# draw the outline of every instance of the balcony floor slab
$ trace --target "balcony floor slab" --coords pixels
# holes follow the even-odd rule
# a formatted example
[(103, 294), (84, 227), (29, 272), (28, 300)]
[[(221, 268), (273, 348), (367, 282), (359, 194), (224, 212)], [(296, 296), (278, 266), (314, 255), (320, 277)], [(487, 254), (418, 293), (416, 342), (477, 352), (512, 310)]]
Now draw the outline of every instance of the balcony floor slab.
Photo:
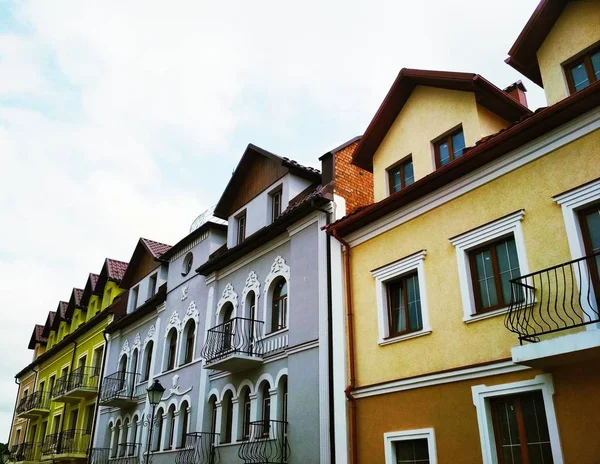
[(263, 359), (259, 357), (239, 354), (232, 354), (232, 355), (205, 364), (203, 368), (224, 371), (228, 371), (232, 373), (239, 372), (244, 370), (251, 369), (263, 363)]

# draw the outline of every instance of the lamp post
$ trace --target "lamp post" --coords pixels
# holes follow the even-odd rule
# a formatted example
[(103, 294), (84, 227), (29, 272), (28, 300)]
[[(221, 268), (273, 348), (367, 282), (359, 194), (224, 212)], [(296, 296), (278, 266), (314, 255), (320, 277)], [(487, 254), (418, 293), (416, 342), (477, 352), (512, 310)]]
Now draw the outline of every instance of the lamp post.
[(147, 389), (147, 395), (149, 403), (152, 407), (152, 414), (150, 420), (150, 427), (149, 431), (146, 458), (146, 464), (150, 464), (150, 457), (152, 437), (153, 428), (155, 411), (156, 405), (158, 405), (161, 399), (165, 389), (161, 384), (157, 378), (152, 385)]

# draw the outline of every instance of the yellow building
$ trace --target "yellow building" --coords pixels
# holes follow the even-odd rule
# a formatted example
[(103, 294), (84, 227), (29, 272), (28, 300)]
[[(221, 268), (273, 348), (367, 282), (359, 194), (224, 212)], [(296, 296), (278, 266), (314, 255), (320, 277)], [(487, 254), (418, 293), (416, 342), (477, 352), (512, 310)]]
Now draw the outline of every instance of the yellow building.
[(47, 340), (46, 352), (40, 353), (38, 345), (30, 343), (29, 349), (35, 349), (37, 354), (32, 363), (15, 376), (20, 380), (30, 373), (35, 373), (28, 378), (32, 387), (26, 399), (19, 398), (15, 413), (16, 420), (26, 421), (13, 454), (16, 462), (73, 462), (86, 460), (92, 437), (99, 383), (102, 372), (105, 340), (103, 332), (114, 316), (126, 313), (126, 298), (119, 296), (123, 291), (119, 286), (128, 264), (106, 258), (100, 275), (89, 274), (84, 289), (73, 289), (68, 302), (60, 301), (56, 312), (50, 312), (39, 336), (40, 340)]
[(402, 69), (352, 157), (355, 164), (374, 173), (375, 203), (333, 224), (329, 229), (343, 251), (345, 271), (333, 284), (343, 296), (334, 301), (334, 313), (346, 312), (347, 354), (336, 354), (338, 365), (347, 365), (347, 413), (336, 418), (337, 427), (347, 425), (349, 456), (338, 452), (339, 462), (364, 463), (600, 463), (600, 319), (598, 311), (600, 288), (600, 1), (542, 1), (512, 48), (507, 62), (544, 88), (549, 105), (533, 113), (526, 108), (525, 88), (520, 81), (502, 90), (475, 74)]

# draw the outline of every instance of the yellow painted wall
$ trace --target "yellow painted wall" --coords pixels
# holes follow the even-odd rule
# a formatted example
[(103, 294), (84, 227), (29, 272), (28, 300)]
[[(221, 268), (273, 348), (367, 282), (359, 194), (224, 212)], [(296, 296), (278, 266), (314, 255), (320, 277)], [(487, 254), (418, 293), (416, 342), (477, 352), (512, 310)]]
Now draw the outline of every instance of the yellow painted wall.
[(569, 92), (565, 75), (562, 64), (588, 47), (600, 41), (600, 3), (596, 0), (579, 0), (568, 2), (562, 14), (538, 51), (537, 56), (548, 104), (553, 104), (568, 96)]
[[(20, 401), (25, 395), (25, 390), (27, 390), (27, 395), (34, 393), (35, 381), (35, 372), (29, 371), (19, 378), (19, 389), (18, 389), (16, 405), (18, 405)], [(15, 414), (10, 435), (9, 447), (13, 445), (17, 444), (17, 439), (16, 435), (18, 429), (21, 429), (20, 435), (18, 443), (26, 442), (26, 435), (27, 419), (18, 418)]]
[[(457, 367), (510, 357), (510, 348), (517, 344), (517, 337), (503, 326), (503, 315), (467, 324), (463, 321), (463, 311), (457, 269), (457, 256), (449, 238), (521, 209), (526, 210), (522, 226), (530, 272), (571, 260), (561, 208), (552, 200), (552, 196), (600, 177), (600, 166), (597, 155), (600, 151), (600, 131), (597, 131), (418, 217), (398, 227), (353, 248), (351, 252), (353, 293), (356, 335), (356, 360), (358, 385), (365, 385)], [(432, 334), (379, 347), (375, 282), (369, 270), (380, 267), (423, 249), (428, 250), (423, 264)]]
[(376, 202), (387, 196), (386, 190), (387, 178), (386, 169), (403, 158), (412, 154), (416, 181), (435, 170), (435, 164), (432, 141), (444, 133), (462, 124), (466, 146), (471, 146), (484, 136), (495, 132), (508, 125), (505, 121), (476, 104), (474, 93), (421, 86), (417, 86), (414, 90), (375, 154), (373, 161), (374, 183), (374, 197)]

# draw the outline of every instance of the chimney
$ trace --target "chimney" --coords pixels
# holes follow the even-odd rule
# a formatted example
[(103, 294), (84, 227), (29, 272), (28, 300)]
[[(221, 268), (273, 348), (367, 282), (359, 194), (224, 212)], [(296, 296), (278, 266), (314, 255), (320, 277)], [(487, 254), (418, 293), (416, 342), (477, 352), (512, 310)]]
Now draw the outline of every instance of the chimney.
[(508, 94), (512, 98), (524, 106), (528, 107), (527, 103), (527, 99), (525, 93), (527, 91), (524, 85), (520, 79), (504, 89), (504, 92)]

